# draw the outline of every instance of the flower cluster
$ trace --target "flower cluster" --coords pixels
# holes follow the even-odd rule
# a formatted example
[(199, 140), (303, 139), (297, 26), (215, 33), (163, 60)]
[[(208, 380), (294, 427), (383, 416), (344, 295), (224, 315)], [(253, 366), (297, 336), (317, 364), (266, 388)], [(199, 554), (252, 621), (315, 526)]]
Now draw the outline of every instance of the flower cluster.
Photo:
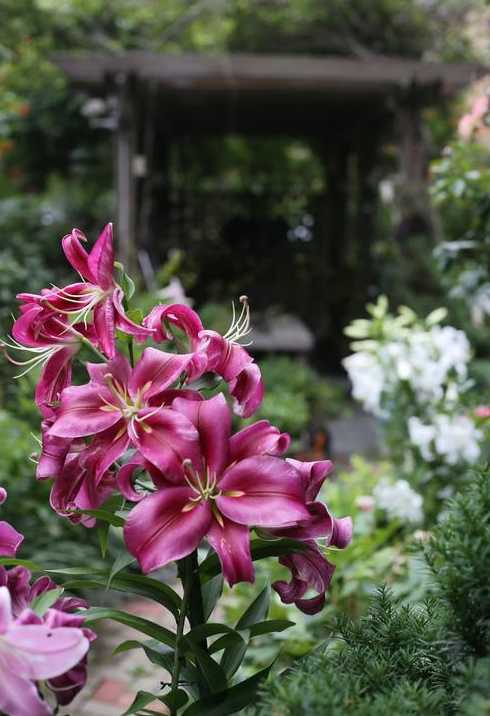
[(355, 321), (345, 332), (356, 340), (353, 345), (357, 352), (346, 358), (343, 363), (352, 382), (354, 397), (362, 403), (365, 409), (383, 419), (392, 426), (399, 422), (400, 428), (397, 440), (427, 462), (438, 461), (444, 465), (472, 464), (480, 457), (483, 434), (476, 426), (473, 416), (461, 414), (461, 399), (471, 385), (468, 379), (468, 367), (471, 356), (471, 348), (465, 333), (450, 326), (438, 325), (445, 315), (444, 309), (437, 309), (422, 322), (410, 309), (402, 307), (396, 317), (388, 313), (386, 300), (383, 296), (375, 306), (369, 307), (373, 319)]
[[(290, 438), (263, 419), (232, 434), (232, 410), (241, 417), (251, 417), (262, 402), (264, 388), (259, 368), (239, 341), (251, 331), (247, 297), (241, 297), (242, 308), (224, 336), (205, 328), (198, 314), (185, 304), (158, 305), (138, 324), (128, 317), (129, 281), (115, 278), (112, 230), (109, 224), (88, 254), (84, 247), (85, 237), (76, 229), (62, 240), (63, 251), (83, 280), (62, 288), (45, 289), (38, 295), (20, 295), (22, 316), (14, 323), (10, 348), (34, 351), (27, 365), (44, 365), (35, 398), (42, 416), (42, 448), (37, 468), (38, 479), (52, 478), (51, 504), (56, 512), (91, 527), (96, 520), (90, 513), (118, 491), (130, 505), (123, 535), (129, 552), (136, 557), (145, 574), (192, 553), (204, 539), (217, 552), (228, 584), (255, 579), (249, 539), (253, 528), (272, 541), (284, 536), (301, 542), (302, 551), (280, 558), (292, 573), (291, 582), (272, 585), (286, 603), (293, 602), (310, 614), (321, 610), (334, 567), (326, 560), (316, 541), (321, 538), (323, 547), (345, 547), (351, 539), (351, 518), (336, 519), (316, 496), (333, 465), (328, 460), (305, 464), (285, 457)], [(99, 362), (84, 363), (89, 378), (85, 384), (72, 385), (71, 363), (82, 346), (90, 347)], [(211, 373), (230, 397), (231, 409), (223, 391), (206, 399), (202, 380)], [(116, 328), (130, 337), (118, 344)], [(150, 340), (159, 345), (142, 345)], [(314, 597), (304, 596), (312, 589)]]
[(386, 479), (382, 479), (376, 486), (373, 492), (374, 503), (376, 507), (386, 512), (389, 519), (397, 519), (401, 521), (416, 524), (422, 522), (423, 518), (423, 501), (422, 496), (412, 489), (407, 481), (403, 479), (397, 481), (393, 483)]
[[(55, 583), (48, 577), (40, 577), (32, 582), (31, 573), (23, 566), (15, 566), (9, 569), (0, 565), (0, 711), (11, 716), (50, 716), (53, 712), (48, 700), (41, 697), (41, 681), (46, 683), (47, 691), (53, 694), (57, 705), (68, 705), (85, 684), (87, 664), (86, 657), (90, 643), (95, 637), (94, 633), (83, 626), (84, 616), (78, 611), (88, 606), (83, 599), (62, 596)], [(24, 537), (9, 524), (3, 520), (0, 524), (0, 557), (15, 557)], [(41, 604), (40, 599), (49, 595), (50, 591), (55, 597), (45, 602), (49, 608), (39, 610), (36, 606)], [(6, 499), (6, 491), (0, 487), (0, 503)]]

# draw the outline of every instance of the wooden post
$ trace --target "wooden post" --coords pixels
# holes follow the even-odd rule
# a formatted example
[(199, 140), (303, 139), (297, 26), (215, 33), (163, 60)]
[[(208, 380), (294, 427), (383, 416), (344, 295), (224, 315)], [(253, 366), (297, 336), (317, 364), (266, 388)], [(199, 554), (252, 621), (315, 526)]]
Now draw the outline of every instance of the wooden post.
[(133, 162), (135, 139), (135, 110), (133, 104), (132, 80), (126, 73), (119, 73), (115, 78), (117, 88), (118, 106), (118, 118), (116, 134), (116, 180), (117, 202), (117, 218), (116, 233), (119, 258), (129, 272), (134, 268), (136, 251), (134, 243), (135, 229), (135, 185), (133, 173)]
[(432, 224), (430, 202), (428, 194), (428, 153), (424, 126), (421, 114), (423, 99), (417, 92), (417, 87), (412, 87), (410, 91), (404, 96), (396, 109), (396, 129), (398, 137), (398, 145), (399, 167), (401, 182), (398, 201), (401, 215), (401, 222), (395, 235), (402, 241), (409, 236), (416, 234), (431, 233)]

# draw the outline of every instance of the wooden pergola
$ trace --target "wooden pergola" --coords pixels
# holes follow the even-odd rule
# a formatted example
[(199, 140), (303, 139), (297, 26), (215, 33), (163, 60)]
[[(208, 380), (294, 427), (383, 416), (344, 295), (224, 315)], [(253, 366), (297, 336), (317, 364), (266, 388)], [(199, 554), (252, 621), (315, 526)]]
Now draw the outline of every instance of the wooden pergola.
[[(152, 198), (159, 194), (152, 178), (161, 148), (174, 138), (233, 133), (262, 136), (284, 134), (312, 138), (320, 146), (327, 180), (322, 231), (330, 237), (318, 259), (334, 267), (340, 265), (350, 237), (346, 233), (347, 208), (354, 192), (357, 204), (355, 224), (358, 237), (362, 235), (362, 253), (368, 266), (376, 190), (371, 179), (382, 146), (388, 139), (397, 141), (400, 168), (408, 193), (423, 196), (427, 166), (421, 111), (452, 96), (486, 71), (480, 65), (423, 62), (391, 57), (373, 56), (366, 59), (293, 55), (260, 55), (238, 54), (216, 56), (159, 54), (142, 51), (128, 51), (121, 54), (57, 54), (54, 60), (75, 85), (98, 95), (111, 95), (117, 98), (117, 117), (115, 149), (117, 185), (119, 254), (124, 263), (132, 263), (136, 244), (148, 238)], [(135, 157), (146, 166), (146, 172), (135, 172)]]

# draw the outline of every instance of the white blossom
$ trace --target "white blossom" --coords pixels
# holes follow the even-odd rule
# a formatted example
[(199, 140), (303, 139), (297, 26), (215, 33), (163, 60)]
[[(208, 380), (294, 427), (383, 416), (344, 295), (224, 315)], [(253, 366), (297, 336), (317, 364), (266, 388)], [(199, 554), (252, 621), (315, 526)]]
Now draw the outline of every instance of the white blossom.
[(352, 383), (352, 394), (355, 399), (362, 403), (366, 410), (375, 414), (380, 414), (380, 401), (385, 379), (383, 371), (375, 356), (364, 351), (360, 351), (349, 356), (343, 360), (343, 365), (347, 372)]
[(420, 419), (415, 416), (411, 416), (408, 420), (408, 429), (410, 442), (418, 448), (423, 458), (428, 461), (432, 460), (434, 456), (432, 448), (432, 444), (436, 436), (436, 428), (432, 425), (424, 425)]
[(390, 519), (399, 519), (405, 522), (417, 524), (423, 520), (423, 500), (421, 495), (413, 490), (407, 481), (402, 479), (392, 483), (387, 479), (382, 479), (372, 492), (378, 508), (384, 510)]
[(435, 446), (437, 453), (445, 458), (446, 462), (452, 466), (460, 462), (473, 463), (477, 461), (480, 455), (480, 448), (479, 443), (483, 436), (481, 432), (475, 426), (471, 419), (463, 415), (451, 416), (441, 414), (436, 416), (434, 420), (434, 424), (436, 429)]

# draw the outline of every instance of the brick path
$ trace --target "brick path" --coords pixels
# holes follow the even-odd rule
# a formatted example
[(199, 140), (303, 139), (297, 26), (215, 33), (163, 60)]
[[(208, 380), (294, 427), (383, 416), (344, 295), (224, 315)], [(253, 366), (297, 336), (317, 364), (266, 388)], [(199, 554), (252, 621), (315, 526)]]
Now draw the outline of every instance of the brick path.
[[(169, 681), (169, 674), (162, 669), (151, 664), (142, 649), (132, 650), (115, 656), (111, 656), (114, 649), (123, 641), (130, 639), (144, 640), (149, 638), (131, 628), (109, 620), (104, 620), (95, 624), (99, 637), (95, 643), (90, 659), (89, 677), (87, 685), (77, 699), (68, 708), (59, 710), (61, 716), (120, 716), (131, 704), (138, 690), (144, 690), (156, 693), (160, 690), (160, 681)], [(119, 608), (154, 621), (163, 626), (174, 629), (175, 623), (171, 614), (161, 606), (148, 600), (138, 598), (122, 604)], [(157, 712), (164, 714), (168, 712), (162, 703), (157, 701), (147, 706)]]

